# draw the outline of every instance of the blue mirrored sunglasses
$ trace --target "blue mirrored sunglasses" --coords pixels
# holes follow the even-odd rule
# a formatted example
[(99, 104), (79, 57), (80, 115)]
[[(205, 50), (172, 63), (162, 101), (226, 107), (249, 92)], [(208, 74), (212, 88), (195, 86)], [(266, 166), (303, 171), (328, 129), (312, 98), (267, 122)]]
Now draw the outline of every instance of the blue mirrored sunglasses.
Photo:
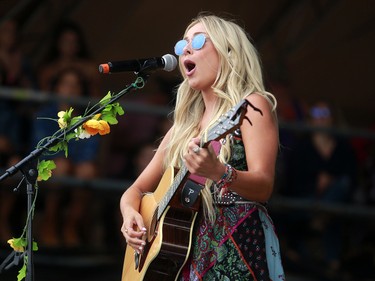
[[(192, 49), (197, 50), (201, 49), (204, 45), (206, 41), (206, 37), (205, 34), (201, 33), (199, 33), (194, 36), (191, 41), (191, 45)], [(177, 42), (174, 48), (175, 54), (179, 56), (183, 54), (184, 50), (184, 49), (188, 44), (189, 42), (186, 40), (184, 39)]]

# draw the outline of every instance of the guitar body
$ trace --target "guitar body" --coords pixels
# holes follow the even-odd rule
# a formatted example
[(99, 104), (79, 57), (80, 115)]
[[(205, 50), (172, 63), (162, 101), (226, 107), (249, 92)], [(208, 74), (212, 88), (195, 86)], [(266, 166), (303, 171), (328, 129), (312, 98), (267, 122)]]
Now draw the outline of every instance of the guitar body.
[(188, 259), (192, 238), (194, 224), (197, 214), (198, 208), (186, 208), (180, 202), (181, 191), (177, 190), (169, 205), (157, 222), (157, 215), (158, 205), (168, 190), (174, 178), (174, 168), (169, 168), (164, 174), (157, 188), (154, 193), (145, 194), (141, 201), (140, 212), (143, 218), (147, 232), (144, 238), (146, 244), (143, 252), (136, 261), (133, 247), (126, 246), (122, 277), (122, 281), (159, 280), (177, 280), (182, 268)]

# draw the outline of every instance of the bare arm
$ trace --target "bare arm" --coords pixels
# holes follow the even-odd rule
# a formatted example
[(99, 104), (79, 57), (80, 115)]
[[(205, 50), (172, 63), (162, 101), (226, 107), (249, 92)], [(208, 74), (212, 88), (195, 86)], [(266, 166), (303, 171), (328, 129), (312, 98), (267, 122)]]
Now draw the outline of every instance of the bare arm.
[(273, 190), (275, 172), (275, 168), (278, 150), (278, 128), (276, 119), (271, 111), (271, 106), (265, 98), (257, 94), (252, 94), (247, 98), (251, 103), (262, 111), (263, 115), (249, 107), (246, 116), (252, 121), (252, 126), (245, 119), (241, 127), (242, 136), (246, 153), (246, 159), (248, 167), (248, 171), (237, 171), (238, 176), (237, 179), (230, 188), (242, 196), (251, 200), (262, 202), (267, 201), (272, 194)]
[[(230, 189), (247, 199), (260, 202), (264, 202), (268, 200), (272, 194), (274, 181), (276, 159), (278, 150), (278, 134), (277, 121), (271, 111), (271, 106), (265, 98), (257, 94), (251, 94), (247, 99), (256, 107), (262, 111), (263, 115), (249, 107), (246, 113), (246, 117), (251, 120), (252, 125), (245, 119), (241, 126), (242, 137), (246, 153), (246, 158), (248, 169), (247, 171), (237, 171), (237, 179), (231, 184)], [(225, 167), (217, 158), (211, 146), (207, 149), (203, 149), (197, 154), (192, 152), (194, 147), (199, 144), (199, 139), (193, 139), (189, 146), (189, 152), (185, 156), (186, 165), (191, 173), (195, 174), (218, 181), (225, 172)]]

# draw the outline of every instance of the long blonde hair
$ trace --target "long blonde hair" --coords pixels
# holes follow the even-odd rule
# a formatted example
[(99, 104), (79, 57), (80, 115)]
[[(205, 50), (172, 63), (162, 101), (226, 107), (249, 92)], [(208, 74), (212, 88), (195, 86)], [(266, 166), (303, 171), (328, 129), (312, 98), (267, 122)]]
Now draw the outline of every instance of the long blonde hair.
[[(201, 92), (190, 88), (187, 78), (184, 73), (182, 64), (180, 70), (184, 79), (178, 88), (174, 113), (174, 123), (171, 134), (164, 163), (165, 167), (172, 166), (181, 168), (183, 156), (187, 151), (188, 144), (191, 139), (200, 135), (203, 139), (209, 127), (223, 114), (250, 94), (256, 92), (267, 98), (275, 109), (276, 105), (276, 101), (273, 95), (265, 91), (263, 83), (261, 68), (257, 51), (251, 43), (244, 30), (238, 25), (232, 21), (224, 19), (214, 15), (200, 14), (197, 18), (193, 19), (187, 28), (184, 34), (193, 26), (200, 23), (204, 26), (209, 37), (218, 53), (220, 61), (220, 65), (216, 79), (212, 87), (218, 98), (215, 107), (215, 113), (208, 128), (201, 132), (199, 125), (203, 115), (205, 108)], [(212, 222), (215, 218), (212, 206), (212, 199), (210, 188), (212, 181), (207, 180), (205, 189), (202, 191), (205, 213)], [(222, 146), (219, 157), (220, 161), (225, 162), (229, 160), (230, 156), (229, 140), (226, 145)]]

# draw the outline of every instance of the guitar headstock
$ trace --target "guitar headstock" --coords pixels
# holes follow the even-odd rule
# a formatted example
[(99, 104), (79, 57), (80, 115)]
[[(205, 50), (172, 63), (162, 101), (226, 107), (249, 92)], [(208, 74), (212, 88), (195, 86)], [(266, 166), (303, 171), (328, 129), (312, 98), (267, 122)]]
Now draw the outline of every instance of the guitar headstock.
[(242, 101), (233, 107), (226, 113), (220, 117), (218, 121), (216, 121), (215, 125), (208, 131), (206, 145), (213, 140), (219, 140), (236, 130), (241, 124), (247, 109), (247, 105), (250, 103), (244, 98)]

